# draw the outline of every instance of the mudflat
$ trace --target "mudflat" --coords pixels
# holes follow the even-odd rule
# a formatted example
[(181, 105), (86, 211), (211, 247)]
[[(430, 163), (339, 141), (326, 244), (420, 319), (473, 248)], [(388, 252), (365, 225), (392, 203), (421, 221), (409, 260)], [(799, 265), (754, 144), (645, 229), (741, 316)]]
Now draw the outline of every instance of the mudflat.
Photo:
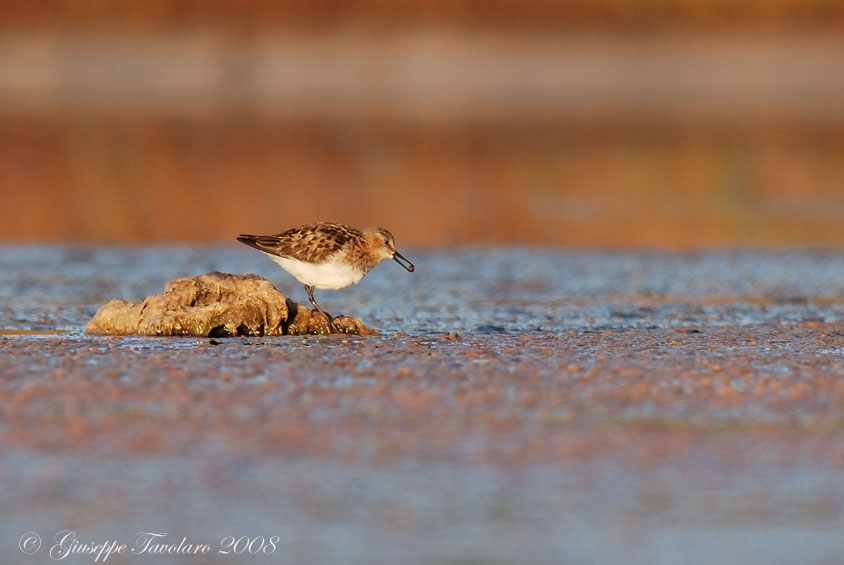
[[(228, 537), (273, 540), (271, 553), (287, 562), (338, 563), (594, 562), (775, 563), (834, 562), (844, 551), (844, 255), (831, 253), (581, 253), (502, 247), (411, 252), (418, 271), (411, 278), (395, 265), (382, 265), (357, 286), (320, 295), (320, 304), (335, 314), (352, 313), (382, 335), (207, 338), (100, 337), (82, 333), (97, 307), (114, 298), (135, 300), (159, 291), (165, 281), (215, 270), (259, 273), (296, 301), (305, 299), (299, 284), (269, 263), (233, 247), (19, 246), (0, 248), (0, 458), (4, 487), (0, 492), (0, 551), (18, 556), (21, 535), (36, 531), (48, 552), (58, 531), (71, 530), (81, 542), (115, 540), (134, 546), (137, 532), (166, 532), (167, 543), (209, 544), (205, 563), (252, 562), (257, 556), (225, 551)], [(187, 555), (146, 556), (157, 562), (189, 562)]]

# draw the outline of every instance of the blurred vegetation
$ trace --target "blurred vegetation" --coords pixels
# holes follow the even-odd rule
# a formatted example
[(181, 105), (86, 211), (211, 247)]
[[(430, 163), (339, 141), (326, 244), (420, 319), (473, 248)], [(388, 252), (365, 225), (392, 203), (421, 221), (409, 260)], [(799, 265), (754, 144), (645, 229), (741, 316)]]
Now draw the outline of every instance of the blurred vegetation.
[(627, 30), (662, 30), (691, 29), (722, 30), (726, 27), (795, 29), (801, 27), (819, 28), (836, 27), (844, 22), (844, 4), (837, 0), (592, 0), (415, 0), (408, 1), (382, 0), (272, 0), (246, 3), (240, 0), (150, 0), (143, 2), (104, 0), (48, 0), (32, 2), (17, 2), (3, 0), (1, 24), (9, 26), (28, 25), (70, 27), (128, 27), (144, 29), (175, 26), (219, 25), (252, 29), (256, 27), (290, 28), (423, 26), (452, 27), (462, 29), (482, 27), (533, 32), (599, 30), (611, 33)]
[[(548, 0), (494, 1), (209, 2), (164, 0), (133, 2), (3, 2), (0, 24), (0, 94), (0, 176), (0, 240), (92, 242), (230, 241), (239, 232), (270, 232), (317, 219), (389, 227), (403, 245), (426, 246), (473, 243), (516, 243), (610, 249), (694, 249), (716, 247), (842, 247), (844, 238), (844, 66), (834, 73), (844, 31), (844, 3), (831, 1), (747, 0), (742, 2), (685, 0), (562, 2)], [(813, 47), (784, 62), (776, 55), (808, 43)], [(407, 46), (395, 39), (420, 33), (427, 39)], [(696, 81), (695, 64), (716, 74)], [(418, 84), (421, 94), (404, 93), (405, 84)], [(734, 70), (718, 75), (721, 57)], [(743, 99), (745, 79), (752, 88)]]

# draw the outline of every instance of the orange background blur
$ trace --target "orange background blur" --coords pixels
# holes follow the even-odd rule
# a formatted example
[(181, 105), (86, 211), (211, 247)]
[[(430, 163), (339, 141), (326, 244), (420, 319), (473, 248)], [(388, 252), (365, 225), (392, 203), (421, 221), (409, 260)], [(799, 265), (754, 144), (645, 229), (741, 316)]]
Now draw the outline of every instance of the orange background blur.
[(840, 247), (844, 245), (844, 2), (829, 0), (592, 0), (458, 0), (280, 1), (270, 2), (153, 0), (145, 2), (55, 0), (51, 2), (0, 2), (0, 241), (231, 242), (238, 232), (273, 232), (318, 219), (389, 227), (402, 245), (431, 246), (459, 243), (528, 243), (566, 247), (630, 249), (689, 249), (731, 247)]

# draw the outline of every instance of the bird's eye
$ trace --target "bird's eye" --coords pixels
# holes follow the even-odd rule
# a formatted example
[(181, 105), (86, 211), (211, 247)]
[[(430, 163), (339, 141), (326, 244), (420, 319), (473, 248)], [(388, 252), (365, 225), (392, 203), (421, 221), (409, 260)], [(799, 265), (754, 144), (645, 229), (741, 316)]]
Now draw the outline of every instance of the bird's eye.
[(385, 240), (384, 244), (387, 245), (389, 245), (389, 240)]

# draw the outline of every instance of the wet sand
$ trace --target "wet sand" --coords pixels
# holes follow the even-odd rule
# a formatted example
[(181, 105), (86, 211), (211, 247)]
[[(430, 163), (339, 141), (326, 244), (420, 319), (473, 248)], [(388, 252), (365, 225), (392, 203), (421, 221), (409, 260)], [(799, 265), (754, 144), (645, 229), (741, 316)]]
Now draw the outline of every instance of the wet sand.
[[(844, 550), (844, 255), (808, 253), (608, 254), (501, 248), (405, 252), (418, 266), (413, 276), (393, 265), (381, 265), (356, 287), (317, 296), (327, 311), (359, 317), (386, 335), (367, 338), (336, 336), (211, 339), (86, 336), (80, 331), (97, 307), (111, 298), (136, 299), (158, 291), (168, 279), (216, 270), (267, 275), (285, 295), (301, 299), (305, 291), (272, 264), (232, 247), (8, 247), (0, 249), (0, 438), (3, 487), (0, 497), (0, 552), (19, 557), (19, 536), (33, 530), (47, 541), (33, 562), (45, 562), (53, 533), (73, 529), (81, 540), (117, 539), (133, 545), (136, 531), (169, 532), (169, 541), (209, 542), (216, 552), (225, 536), (279, 536), (273, 560), (294, 563), (608, 563), (835, 563)], [(213, 563), (269, 561), (263, 556), (213, 554), (204, 557), (137, 555), (118, 562)], [(71, 556), (67, 562), (92, 563), (88, 556)]]

